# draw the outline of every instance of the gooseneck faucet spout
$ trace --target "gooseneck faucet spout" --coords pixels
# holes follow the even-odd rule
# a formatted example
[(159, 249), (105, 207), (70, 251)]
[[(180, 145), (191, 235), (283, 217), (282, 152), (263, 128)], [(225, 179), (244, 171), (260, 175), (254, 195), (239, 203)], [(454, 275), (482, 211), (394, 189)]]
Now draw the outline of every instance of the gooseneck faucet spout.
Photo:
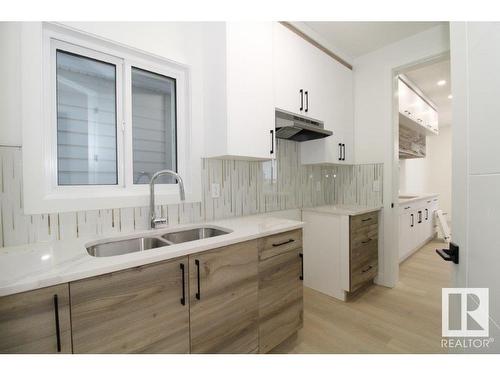
[(185, 201), (185, 193), (183, 180), (179, 174), (171, 170), (160, 170), (153, 175), (151, 179), (149, 184), (150, 192), (150, 228), (153, 229), (159, 224), (166, 224), (166, 218), (157, 218), (155, 214), (155, 190), (154, 192), (155, 181), (160, 177), (164, 175), (171, 175), (176, 178), (179, 185), (180, 197), (181, 201)]

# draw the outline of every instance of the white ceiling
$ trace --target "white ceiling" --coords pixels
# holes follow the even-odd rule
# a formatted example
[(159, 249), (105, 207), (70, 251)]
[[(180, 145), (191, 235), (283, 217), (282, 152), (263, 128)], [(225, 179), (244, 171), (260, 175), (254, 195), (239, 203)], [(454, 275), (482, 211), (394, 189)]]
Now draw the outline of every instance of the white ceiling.
[(312, 29), (328, 42), (353, 58), (363, 55), (405, 38), (423, 31), (429, 28), (439, 25), (444, 24), (444, 22), (304, 22), (305, 25)]
[[(435, 103), (438, 108), (439, 120), (439, 127), (451, 125), (452, 119), (452, 111), (451, 107), (452, 99), (447, 98), (451, 93), (450, 62), (448, 58), (447, 60), (439, 62), (406, 72), (405, 73), (410, 80), (417, 85), (419, 89)], [(443, 86), (438, 86), (437, 82), (444, 79), (447, 83)]]

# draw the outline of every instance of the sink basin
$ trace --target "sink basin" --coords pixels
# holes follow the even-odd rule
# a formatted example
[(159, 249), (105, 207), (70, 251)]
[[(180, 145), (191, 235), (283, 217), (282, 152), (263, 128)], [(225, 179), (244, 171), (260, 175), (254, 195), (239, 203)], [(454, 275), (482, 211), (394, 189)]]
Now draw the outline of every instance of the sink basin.
[(141, 237), (123, 240), (112, 241), (101, 243), (87, 247), (87, 251), (91, 256), (98, 257), (106, 257), (119, 255), (147, 250), (169, 245), (169, 243), (159, 238), (153, 237)]
[(399, 199), (411, 199), (416, 198), (419, 196), (415, 195), (401, 195), (400, 194)]
[(230, 233), (230, 231), (215, 228), (207, 227), (197, 228), (184, 230), (176, 232), (167, 233), (161, 236), (164, 239), (173, 244), (175, 244), (192, 241), (218, 236)]

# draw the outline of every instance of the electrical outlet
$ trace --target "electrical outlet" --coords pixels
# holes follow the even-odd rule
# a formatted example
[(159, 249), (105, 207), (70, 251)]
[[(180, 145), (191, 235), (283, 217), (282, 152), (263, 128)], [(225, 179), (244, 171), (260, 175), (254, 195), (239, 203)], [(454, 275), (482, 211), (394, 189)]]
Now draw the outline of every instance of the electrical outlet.
[(211, 197), (215, 199), (220, 197), (220, 184), (214, 183), (212, 183), (211, 186)]
[(374, 182), (373, 180), (373, 186), (372, 188), (373, 192), (379, 192), (380, 190), (380, 182), (379, 180), (375, 180)]

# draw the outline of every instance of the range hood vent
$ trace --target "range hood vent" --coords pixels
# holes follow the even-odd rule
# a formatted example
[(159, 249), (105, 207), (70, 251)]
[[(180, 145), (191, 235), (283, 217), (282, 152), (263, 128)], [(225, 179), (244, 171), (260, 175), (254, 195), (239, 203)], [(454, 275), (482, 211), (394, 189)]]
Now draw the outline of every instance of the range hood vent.
[(324, 129), (324, 122), (300, 116), (284, 111), (278, 110), (276, 112), (276, 137), (279, 138), (300, 142), (328, 137), (334, 133)]

